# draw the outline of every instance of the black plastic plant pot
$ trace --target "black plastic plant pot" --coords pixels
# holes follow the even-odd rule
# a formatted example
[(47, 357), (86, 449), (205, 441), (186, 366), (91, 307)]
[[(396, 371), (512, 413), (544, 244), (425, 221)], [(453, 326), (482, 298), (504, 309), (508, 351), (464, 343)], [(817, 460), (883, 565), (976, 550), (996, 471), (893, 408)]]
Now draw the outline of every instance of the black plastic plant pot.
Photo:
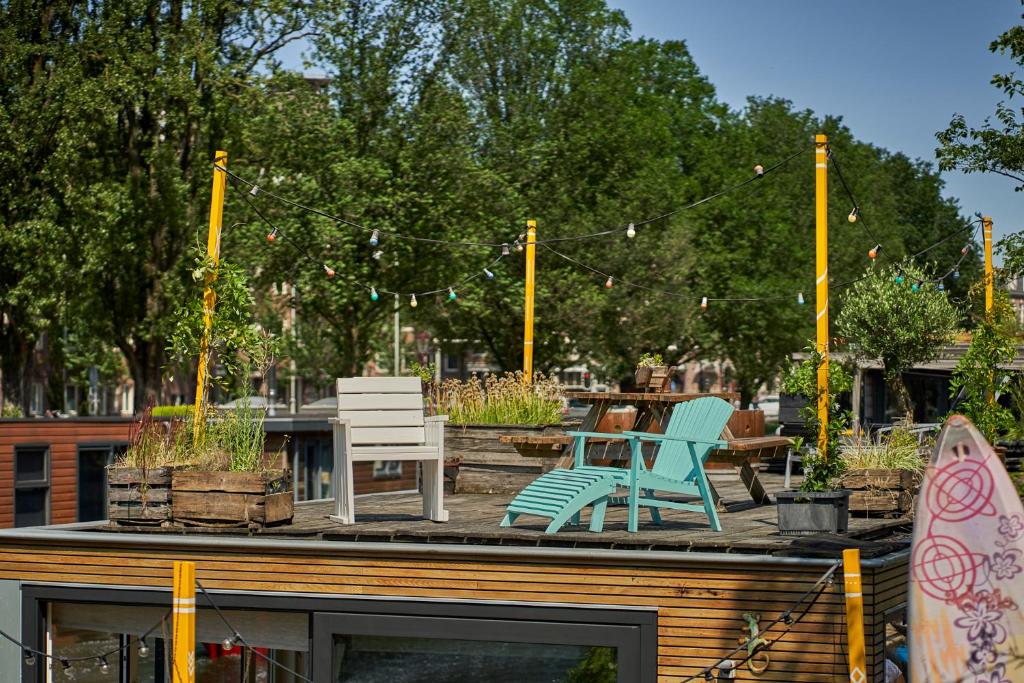
[(780, 535), (808, 535), (822, 533), (846, 533), (848, 526), (848, 517), (850, 489), (824, 492), (781, 491), (776, 494)]

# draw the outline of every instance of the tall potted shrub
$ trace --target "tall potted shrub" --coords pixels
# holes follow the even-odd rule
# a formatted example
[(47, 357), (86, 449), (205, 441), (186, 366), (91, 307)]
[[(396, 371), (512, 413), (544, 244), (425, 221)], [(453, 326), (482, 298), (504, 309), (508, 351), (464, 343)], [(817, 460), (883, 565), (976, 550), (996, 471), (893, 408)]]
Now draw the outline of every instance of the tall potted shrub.
[(804, 481), (798, 491), (783, 491), (776, 494), (779, 532), (784, 535), (802, 535), (820, 533), (845, 533), (848, 525), (848, 503), (850, 491), (839, 488), (839, 480), (843, 472), (843, 464), (839, 456), (839, 440), (850, 424), (850, 413), (840, 409), (838, 397), (849, 390), (853, 382), (850, 373), (839, 364), (830, 364), (828, 387), (829, 403), (829, 420), (822, 425), (817, 413), (819, 390), (817, 382), (817, 370), (822, 360), (822, 355), (813, 349), (804, 363), (791, 367), (783, 378), (782, 389), (785, 393), (803, 396), (807, 401), (801, 412), (814, 443), (818, 445), (820, 434), (824, 431), (826, 447), (824, 453), (813, 447), (803, 454)]

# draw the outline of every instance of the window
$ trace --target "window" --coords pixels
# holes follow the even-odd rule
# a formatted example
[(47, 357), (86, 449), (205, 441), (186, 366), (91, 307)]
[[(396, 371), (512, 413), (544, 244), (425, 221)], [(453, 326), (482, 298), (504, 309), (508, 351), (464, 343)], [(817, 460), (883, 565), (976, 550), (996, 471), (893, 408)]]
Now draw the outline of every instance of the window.
[(37, 526), (49, 524), (50, 467), (49, 450), (46, 446), (15, 447), (14, 498), (14, 517), (15, 527)]
[(373, 471), (373, 479), (390, 479), (401, 478), (402, 474), (402, 461), (375, 461)]
[(332, 496), (331, 477), (333, 470), (333, 447), (330, 439), (312, 438), (308, 437), (298, 441), (293, 464), (294, 489), (297, 501), (324, 499)]
[(108, 516), (107, 481), (107, 466), (113, 464), (117, 456), (125, 451), (126, 445), (105, 445), (97, 446), (79, 447), (78, 458), (77, 492), (78, 500), (78, 522), (105, 520)]
[(460, 361), (461, 359), (459, 355), (451, 354), (445, 354), (445, 372), (458, 372), (460, 369)]

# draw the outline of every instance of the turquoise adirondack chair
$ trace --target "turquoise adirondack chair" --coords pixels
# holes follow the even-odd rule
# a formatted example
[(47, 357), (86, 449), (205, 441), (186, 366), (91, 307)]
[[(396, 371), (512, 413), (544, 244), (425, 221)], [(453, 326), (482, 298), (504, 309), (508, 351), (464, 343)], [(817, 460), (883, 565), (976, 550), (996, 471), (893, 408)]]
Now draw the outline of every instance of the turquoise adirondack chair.
[[(607, 505), (619, 486), (628, 488), (628, 531), (635, 532), (638, 528), (639, 506), (649, 507), (653, 522), (660, 525), (659, 507), (706, 513), (713, 531), (722, 531), (703, 464), (712, 450), (728, 444), (719, 438), (734, 408), (721, 398), (704, 397), (678, 404), (674, 409), (664, 434), (627, 431), (620, 435), (590, 432), (568, 432), (575, 440), (573, 469), (554, 469), (544, 474), (524, 488), (510, 503), (501, 527), (511, 526), (521, 514), (536, 515), (552, 519), (545, 532), (554, 533), (568, 522), (579, 525), (581, 509), (593, 506), (590, 527), (591, 532), (602, 532)], [(586, 438), (625, 439), (631, 448), (630, 469), (583, 465)], [(644, 441), (658, 442), (653, 468), (647, 469), (641, 451)], [(701, 496), (702, 505), (658, 498), (656, 492)]]

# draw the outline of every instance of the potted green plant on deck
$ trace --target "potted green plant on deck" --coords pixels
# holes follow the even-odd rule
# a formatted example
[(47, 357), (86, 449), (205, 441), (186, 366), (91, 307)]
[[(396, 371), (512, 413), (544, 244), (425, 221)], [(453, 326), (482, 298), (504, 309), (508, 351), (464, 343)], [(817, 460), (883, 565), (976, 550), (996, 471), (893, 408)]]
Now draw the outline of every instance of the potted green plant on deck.
[(818, 390), (817, 372), (822, 360), (821, 354), (814, 349), (805, 361), (791, 367), (783, 378), (782, 389), (785, 393), (802, 396), (807, 400), (800, 412), (816, 445), (824, 432), (825, 451), (812, 447), (802, 457), (804, 480), (798, 491), (783, 491), (776, 494), (780, 535), (800, 535), (820, 533), (845, 533), (848, 525), (848, 502), (850, 491), (840, 488), (840, 478), (843, 473), (844, 464), (839, 456), (840, 439), (850, 425), (850, 413), (839, 408), (838, 396), (850, 390), (852, 378), (849, 372), (839, 364), (831, 363), (828, 377), (829, 419), (822, 425), (818, 415)]
[(906, 514), (913, 510), (913, 502), (918, 490), (927, 461), (927, 455), (934, 443), (934, 437), (925, 436), (921, 437), (912, 432), (908, 423), (903, 422), (895, 424), (892, 429), (880, 435), (878, 441), (860, 441), (842, 447), (840, 454), (844, 471), (840, 481), (842, 487), (851, 490), (849, 508), (851, 513), (878, 514)]

